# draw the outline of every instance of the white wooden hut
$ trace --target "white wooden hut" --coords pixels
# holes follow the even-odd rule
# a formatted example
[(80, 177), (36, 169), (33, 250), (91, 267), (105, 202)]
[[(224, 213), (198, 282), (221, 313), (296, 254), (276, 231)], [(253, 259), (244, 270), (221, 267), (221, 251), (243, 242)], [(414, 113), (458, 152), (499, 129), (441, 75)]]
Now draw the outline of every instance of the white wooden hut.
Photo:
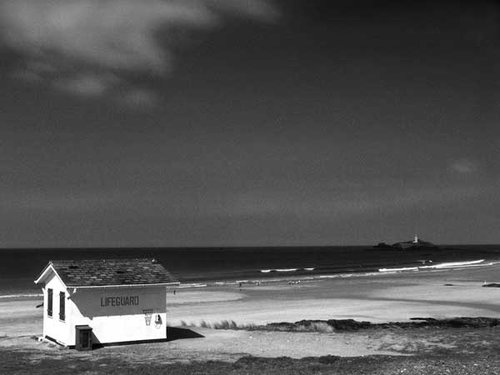
[(91, 349), (93, 345), (167, 340), (166, 317), (166, 290), (168, 286), (175, 286), (179, 284), (164, 267), (153, 259), (109, 259), (107, 260), (61, 260), (49, 262), (34, 283), (42, 285), (44, 298), (43, 337), (65, 346), (74, 347), (81, 350)]

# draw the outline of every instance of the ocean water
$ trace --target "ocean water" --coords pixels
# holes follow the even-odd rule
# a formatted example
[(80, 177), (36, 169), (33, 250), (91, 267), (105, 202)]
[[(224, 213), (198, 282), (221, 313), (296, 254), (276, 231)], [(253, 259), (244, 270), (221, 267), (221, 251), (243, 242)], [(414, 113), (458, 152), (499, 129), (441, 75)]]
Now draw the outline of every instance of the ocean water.
[(39, 294), (41, 289), (32, 283), (50, 260), (65, 259), (154, 258), (161, 262), (180, 282), (194, 284), (235, 283), (246, 281), (289, 279), (359, 276), (377, 273), (422, 271), (450, 267), (474, 267), (500, 260), (500, 245), (461, 245), (459, 246), (441, 246), (437, 249), (405, 250), (393, 250), (375, 249), (370, 246), (342, 247), (300, 247), (218, 248), (165, 248), (145, 249), (141, 248), (99, 249), (0, 249), (0, 297)]

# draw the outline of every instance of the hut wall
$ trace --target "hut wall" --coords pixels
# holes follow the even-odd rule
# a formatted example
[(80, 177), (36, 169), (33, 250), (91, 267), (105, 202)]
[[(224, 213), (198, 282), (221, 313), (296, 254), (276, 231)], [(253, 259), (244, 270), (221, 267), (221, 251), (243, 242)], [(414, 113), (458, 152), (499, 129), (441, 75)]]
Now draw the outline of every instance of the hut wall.
[(75, 325), (89, 325), (93, 330), (93, 341), (99, 344), (166, 339), (166, 286), (145, 286), (143, 287), (95, 288), (83, 288), (77, 289), (75, 294), (70, 287), (71, 325), (67, 345), (75, 345)]
[[(66, 292), (66, 288), (59, 278), (54, 275), (46, 284), (43, 291), (44, 297), (43, 329), (43, 335), (63, 344), (66, 344), (70, 340), (71, 330), (69, 319), (71, 315), (68, 304), (68, 293)], [(64, 292), (64, 320), (60, 320), (60, 293)], [(52, 314), (49, 316), (49, 289), (52, 289)]]

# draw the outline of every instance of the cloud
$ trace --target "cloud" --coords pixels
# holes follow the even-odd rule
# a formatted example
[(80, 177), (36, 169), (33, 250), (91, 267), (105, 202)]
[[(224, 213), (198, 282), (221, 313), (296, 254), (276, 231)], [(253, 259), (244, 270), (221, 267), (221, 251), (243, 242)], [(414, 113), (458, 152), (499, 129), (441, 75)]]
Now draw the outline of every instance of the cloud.
[(116, 77), (112, 75), (99, 75), (88, 73), (81, 74), (61, 79), (55, 79), (53, 82), (53, 86), (58, 89), (79, 95), (86, 96), (99, 96), (105, 94), (108, 89), (121, 81)]
[(223, 23), (226, 17), (240, 17), (262, 21), (272, 20), (277, 14), (270, 0), (78, 0), (0, 0), (0, 46), (14, 50), (24, 58), (25, 64), (13, 75), (47, 83), (55, 88), (79, 94), (100, 96), (128, 83), (127, 75), (139, 73), (151, 77), (165, 77), (172, 68), (173, 50), (181, 41), (180, 35), (186, 32), (206, 32)]
[(477, 164), (474, 162), (470, 160), (466, 159), (458, 159), (460, 160), (453, 161), (450, 166), (450, 169), (454, 172), (461, 174), (469, 174), (474, 173), (477, 169)]
[(429, 185), (425, 186), (402, 189), (397, 186), (369, 191), (364, 188), (343, 190), (334, 193), (329, 191), (313, 191), (307, 195), (293, 191), (247, 191), (234, 194), (225, 194), (223, 200), (209, 199), (204, 201), (205, 211), (214, 214), (224, 214), (231, 217), (272, 216), (276, 217), (291, 216), (302, 218), (326, 218), (330, 220), (342, 220), (349, 217), (364, 216), (383, 213), (387, 214), (411, 211), (416, 207), (435, 207), (439, 205), (446, 205), (476, 197), (482, 191), (476, 186), (454, 186), (438, 187)]
[(123, 104), (127, 107), (135, 109), (148, 109), (156, 106), (160, 100), (158, 94), (151, 90), (143, 89), (131, 89), (126, 91), (124, 95), (119, 98), (119, 102)]

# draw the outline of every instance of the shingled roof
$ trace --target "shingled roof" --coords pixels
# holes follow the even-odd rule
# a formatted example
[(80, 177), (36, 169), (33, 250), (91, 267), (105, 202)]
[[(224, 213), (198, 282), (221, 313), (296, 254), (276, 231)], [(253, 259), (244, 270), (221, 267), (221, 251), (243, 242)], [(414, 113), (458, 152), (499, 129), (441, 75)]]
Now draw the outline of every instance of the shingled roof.
[(173, 284), (178, 282), (162, 265), (153, 259), (99, 259), (97, 260), (62, 260), (50, 261), (39, 277), (35, 282), (40, 282), (47, 270), (52, 267), (62, 280), (67, 287), (88, 287), (111, 286), (136, 285), (161, 284)]

